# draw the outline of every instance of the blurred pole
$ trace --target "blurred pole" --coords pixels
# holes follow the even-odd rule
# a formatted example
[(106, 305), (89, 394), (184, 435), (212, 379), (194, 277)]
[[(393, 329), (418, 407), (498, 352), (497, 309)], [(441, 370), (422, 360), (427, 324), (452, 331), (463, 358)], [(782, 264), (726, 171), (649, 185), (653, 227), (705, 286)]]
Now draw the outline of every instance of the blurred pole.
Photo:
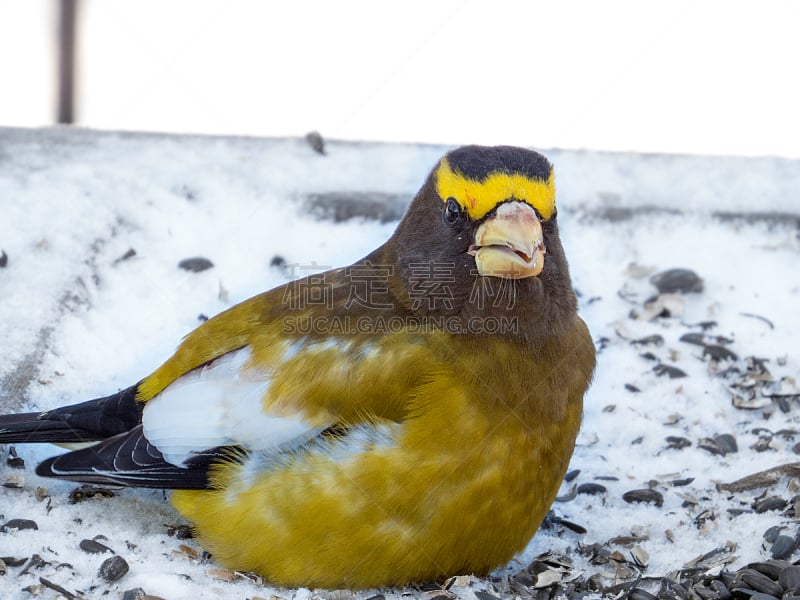
[(79, 0), (57, 0), (59, 4), (58, 27), (58, 70), (57, 123), (64, 124), (72, 124), (75, 119), (75, 65), (76, 43), (76, 16)]

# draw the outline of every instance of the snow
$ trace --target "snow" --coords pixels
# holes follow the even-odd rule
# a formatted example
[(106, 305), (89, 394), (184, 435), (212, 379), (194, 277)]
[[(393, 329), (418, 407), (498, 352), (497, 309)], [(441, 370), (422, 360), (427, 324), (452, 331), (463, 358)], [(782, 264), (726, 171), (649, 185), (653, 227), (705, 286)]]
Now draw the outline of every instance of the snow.
[[(583, 316), (602, 349), (594, 382), (586, 398), (583, 426), (570, 468), (582, 471), (573, 484), (603, 476), (608, 493), (554, 504), (555, 513), (589, 530), (582, 535), (556, 527), (540, 531), (517, 561), (524, 565), (545, 550), (566, 551), (634, 532), (648, 535), (639, 545), (650, 555), (646, 575), (663, 575), (730, 540), (737, 544), (733, 568), (769, 555), (761, 536), (771, 525), (790, 525), (777, 511), (729, 516), (728, 507), (747, 508), (764, 488), (733, 495), (716, 491), (715, 485), (798, 459), (792, 448), (800, 437), (774, 435), (769, 451), (754, 451), (760, 428), (800, 430), (800, 408), (745, 411), (732, 406), (727, 380), (714, 375), (700, 348), (678, 340), (695, 323), (714, 319), (719, 325), (708, 333), (732, 338), (741, 368), (747, 356), (764, 357), (773, 376), (796, 394), (800, 374), (799, 272), (800, 162), (782, 159), (673, 156), (543, 150), (556, 166), (560, 226)], [(269, 265), (277, 254), (286, 260), (290, 277), (351, 263), (384, 241), (397, 225), (358, 218), (339, 223), (317, 219), (303, 206), (311, 192), (372, 192), (409, 200), (446, 147), (428, 145), (328, 142), (326, 156), (316, 155), (304, 140), (122, 134), (85, 131), (0, 129), (0, 249), (8, 255), (8, 265), (0, 270), (0, 329), (4, 358), (0, 366), (0, 403), (4, 412), (44, 409), (106, 394), (129, 385), (155, 368), (199, 321), (261, 291), (287, 282), (287, 273)], [(139, 587), (164, 598), (313, 597), (311, 590), (273, 589), (242, 580), (232, 583), (214, 578), (214, 563), (194, 560), (179, 545), (200, 546), (168, 536), (164, 525), (184, 523), (161, 491), (120, 491), (115, 497), (69, 504), (70, 484), (36, 478), (32, 470), (37, 461), (58, 451), (54, 447), (16, 446), (26, 471), (0, 466), (0, 479), (21, 478), (23, 489), (0, 488), (0, 523), (12, 518), (35, 519), (40, 529), (0, 533), (0, 556), (41, 555), (51, 566), (22, 575), (13, 567), (0, 580), (0, 598), (29, 598), (23, 587), (39, 584), (39, 575), (91, 598)], [(646, 274), (674, 267), (691, 268), (705, 280), (703, 293), (681, 295), (682, 315), (648, 321), (628, 318), (655, 292)], [(104, 556), (79, 551), (79, 540), (96, 536), (129, 562), (131, 571), (115, 584), (105, 584), (95, 576)], [(697, 447), (700, 441), (720, 433), (734, 434), (739, 452), (719, 457)], [(651, 483), (664, 495), (664, 506), (624, 503), (622, 493)], [(645, 351), (689, 374), (681, 379), (657, 377)], [(199, 274), (177, 269), (178, 261), (191, 256), (209, 257), (215, 267)], [(798, 484), (784, 479), (769, 491), (790, 500)], [(573, 553), (576, 566), (588, 574), (609, 569)], [(665, 436), (686, 436), (692, 445), (682, 450), (666, 449)], [(629, 341), (660, 333), (664, 345), (637, 347)], [(472, 587), (454, 589), (465, 599), (487, 582), (475, 579)], [(694, 518), (707, 508), (716, 516), (697, 525)], [(672, 487), (669, 481), (693, 476), (689, 486)], [(37, 502), (33, 490), (45, 486), (48, 497)], [(695, 496), (696, 507), (683, 508), (686, 493)], [(400, 597), (402, 590), (381, 590), (389, 597)], [(118, 261), (131, 248), (136, 256)]]

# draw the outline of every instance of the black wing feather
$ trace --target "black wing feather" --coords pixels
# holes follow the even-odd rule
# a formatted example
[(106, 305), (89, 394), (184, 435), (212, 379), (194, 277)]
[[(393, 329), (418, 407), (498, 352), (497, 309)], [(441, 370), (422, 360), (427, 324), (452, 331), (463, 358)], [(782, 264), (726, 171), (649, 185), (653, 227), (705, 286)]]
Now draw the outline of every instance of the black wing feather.
[(208, 474), (211, 464), (217, 460), (230, 457), (231, 453), (224, 447), (211, 449), (193, 456), (183, 468), (167, 462), (160, 451), (148, 441), (139, 425), (130, 431), (115, 436), (93, 446), (48, 459), (37, 466), (36, 473), (41, 476), (64, 479), (85, 483), (134, 487), (173, 489), (210, 489)]

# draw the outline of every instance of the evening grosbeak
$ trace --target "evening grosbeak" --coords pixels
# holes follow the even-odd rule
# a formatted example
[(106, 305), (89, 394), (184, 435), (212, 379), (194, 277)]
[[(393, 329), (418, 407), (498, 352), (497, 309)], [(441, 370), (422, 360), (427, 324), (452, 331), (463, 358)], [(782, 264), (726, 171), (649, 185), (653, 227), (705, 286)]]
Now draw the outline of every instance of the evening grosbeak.
[(41, 463), (37, 474), (89, 483), (174, 489), (173, 504), (194, 526), (196, 535), (217, 561), (233, 569), (257, 572), (275, 583), (292, 586), (361, 588), (438, 579), (460, 573), (484, 574), (505, 563), (527, 545), (553, 501), (570, 459), (581, 419), (582, 400), (595, 368), (595, 346), (579, 315), (558, 231), (552, 165), (540, 154), (522, 148), (465, 146), (447, 153), (433, 169), (390, 240), (354, 264), (288, 283), (231, 307), (189, 333), (169, 360), (136, 384), (109, 396), (49, 411), (0, 417), (0, 442), (50, 442), (85, 446)]

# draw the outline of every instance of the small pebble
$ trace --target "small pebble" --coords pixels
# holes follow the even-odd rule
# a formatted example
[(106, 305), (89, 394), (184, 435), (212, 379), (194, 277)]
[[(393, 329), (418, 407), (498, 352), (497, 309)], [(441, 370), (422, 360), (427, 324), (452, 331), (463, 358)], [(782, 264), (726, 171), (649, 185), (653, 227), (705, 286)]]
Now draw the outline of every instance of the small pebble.
[(191, 258), (183, 259), (178, 263), (178, 267), (182, 269), (196, 273), (204, 271), (213, 267), (214, 265), (209, 259), (201, 257), (193, 257)]
[(703, 281), (694, 271), (683, 268), (674, 268), (655, 274), (650, 278), (650, 282), (657, 288), (660, 293), (697, 293), (702, 292), (704, 287)]
[(122, 600), (140, 600), (146, 596), (146, 592), (141, 588), (135, 588), (124, 591), (122, 596)]
[(98, 571), (98, 576), (109, 583), (113, 583), (123, 577), (129, 570), (128, 564), (121, 556), (113, 556), (113, 557), (106, 559), (101, 565)]
[(623, 500), (629, 503), (637, 502), (652, 503), (659, 507), (663, 505), (663, 496), (660, 492), (650, 489), (638, 489), (625, 492), (623, 495)]

